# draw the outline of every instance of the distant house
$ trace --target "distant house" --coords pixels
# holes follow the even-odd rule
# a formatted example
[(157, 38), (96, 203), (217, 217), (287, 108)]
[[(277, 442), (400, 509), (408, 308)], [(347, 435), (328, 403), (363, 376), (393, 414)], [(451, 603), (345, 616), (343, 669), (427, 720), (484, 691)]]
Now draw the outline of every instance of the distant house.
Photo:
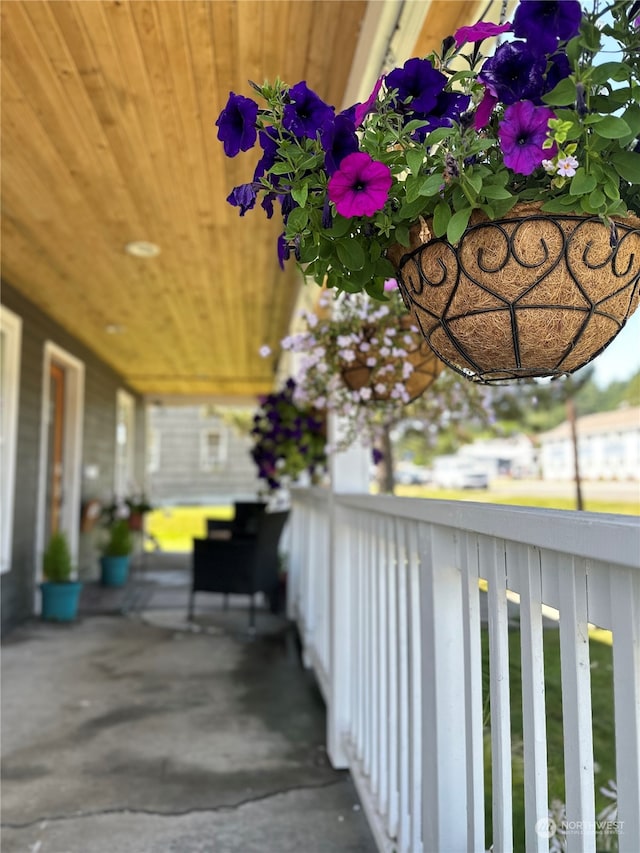
[[(640, 480), (640, 406), (584, 416), (577, 419), (578, 451), (580, 474), (586, 480)], [(569, 480), (574, 478), (575, 472), (569, 422), (565, 422), (554, 429), (540, 435), (540, 458), (543, 478), (550, 480)]]
[(538, 476), (539, 472), (536, 449), (531, 439), (525, 435), (519, 434), (509, 438), (480, 440), (464, 446), (459, 450), (457, 455), (462, 458), (471, 460), (486, 471), (490, 479), (500, 476), (510, 476), (516, 478)]
[(260, 484), (257, 475), (257, 469), (250, 456), (251, 439), (224, 420), (211, 406), (151, 406), (148, 415), (148, 469), (147, 480), (152, 501), (159, 504), (186, 503), (204, 503), (256, 497)]

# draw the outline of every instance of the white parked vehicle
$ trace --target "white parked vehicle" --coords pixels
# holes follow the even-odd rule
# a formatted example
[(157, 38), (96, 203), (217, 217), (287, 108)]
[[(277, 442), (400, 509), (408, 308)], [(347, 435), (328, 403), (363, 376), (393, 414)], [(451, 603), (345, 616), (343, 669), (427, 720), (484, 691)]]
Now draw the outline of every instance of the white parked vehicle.
[(455, 456), (445, 456), (434, 459), (433, 464), (433, 483), (442, 488), (454, 489), (489, 488), (489, 478), (487, 472), (473, 461)]

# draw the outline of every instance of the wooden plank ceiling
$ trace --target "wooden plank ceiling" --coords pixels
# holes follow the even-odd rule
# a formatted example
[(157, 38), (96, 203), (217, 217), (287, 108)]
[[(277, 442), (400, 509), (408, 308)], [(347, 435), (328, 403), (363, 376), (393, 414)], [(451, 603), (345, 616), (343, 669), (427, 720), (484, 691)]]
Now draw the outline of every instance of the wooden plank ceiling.
[[(341, 107), (367, 0), (240, 0), (99, 0), (13, 0), (2, 4), (2, 277), (118, 371), (132, 388), (147, 395), (252, 395), (272, 389), (273, 361), (259, 358), (258, 349), (265, 343), (276, 349), (288, 326), (299, 286), (293, 264), (282, 274), (274, 247), (280, 228), (256, 210), (242, 219), (224, 200), (233, 186), (249, 179), (256, 158), (255, 151), (227, 161), (213, 125), (231, 90), (250, 96), (247, 80), (281, 78), (292, 84), (303, 79), (328, 102)], [(428, 17), (447, 32), (469, 19), (476, 2), (433, 3)], [(124, 245), (137, 239), (156, 243), (162, 251), (155, 259), (136, 259), (124, 253)], [(419, 41), (422, 52), (440, 43), (440, 31), (430, 45), (424, 29)]]

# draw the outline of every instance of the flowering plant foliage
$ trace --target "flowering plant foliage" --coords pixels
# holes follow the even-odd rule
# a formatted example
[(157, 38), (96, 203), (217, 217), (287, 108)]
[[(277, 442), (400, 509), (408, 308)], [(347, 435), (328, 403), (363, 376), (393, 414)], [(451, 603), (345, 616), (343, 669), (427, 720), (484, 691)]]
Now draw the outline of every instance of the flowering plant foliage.
[(255, 441), (250, 454), (258, 468), (258, 476), (265, 481), (270, 490), (276, 490), (282, 486), (284, 478), (293, 480), (306, 470), (314, 478), (326, 469), (324, 420), (319, 413), (308, 406), (299, 405), (295, 400), (296, 382), (290, 378), (280, 390), (260, 398), (261, 408), (255, 413), (251, 435)]
[[(410, 399), (406, 383), (415, 369), (407, 357), (416, 346), (418, 328), (411, 322), (397, 290), (395, 280), (390, 280), (385, 284), (390, 298), (383, 302), (375, 300), (365, 293), (343, 294), (336, 299), (325, 290), (318, 301), (319, 315), (310, 311), (300, 312), (304, 329), (288, 336), (281, 341), (282, 350), (298, 354), (294, 398), (299, 404), (334, 413), (343, 419), (341, 438), (334, 445), (327, 446), (327, 452), (347, 448), (356, 438), (365, 445), (373, 445), (381, 428), (397, 420)], [(351, 384), (345, 379), (352, 371), (366, 374), (366, 378)], [(408, 320), (403, 329), (401, 318)]]
[[(410, 60), (378, 80), (368, 100), (337, 113), (302, 81), (291, 87), (280, 81), (253, 86), (267, 106), (232, 92), (216, 123), (226, 154), (231, 157), (259, 143), (262, 153), (251, 182), (235, 187), (227, 200), (243, 215), (259, 200), (269, 218), (278, 206), (284, 227), (277, 246), (281, 266), (292, 253), (316, 282), (354, 293), (364, 289), (379, 298), (385, 279), (394, 273), (385, 251), (393, 244), (409, 245), (409, 229), (421, 216), (432, 218), (431, 233), (457, 244), (476, 209), (492, 220), (505, 215), (518, 201), (539, 202), (545, 212), (596, 214), (604, 219), (640, 209), (640, 104), (640, 1), (615, 0), (606, 9), (585, 11), (578, 0), (521, 0), (512, 21), (499, 25), (482, 21), (444, 40), (441, 52)], [(508, 37), (490, 57), (482, 54), (482, 41), (494, 36)], [(597, 63), (611, 44), (616, 61)]]

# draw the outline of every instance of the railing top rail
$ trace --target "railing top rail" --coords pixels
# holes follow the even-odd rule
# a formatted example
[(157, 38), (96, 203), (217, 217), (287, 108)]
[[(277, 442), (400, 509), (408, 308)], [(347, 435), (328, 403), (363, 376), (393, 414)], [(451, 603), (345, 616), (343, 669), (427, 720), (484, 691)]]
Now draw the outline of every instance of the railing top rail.
[[(350, 494), (334, 494), (333, 499), (343, 506), (417, 522), (427, 522), (534, 546), (572, 555), (625, 566), (640, 570), (640, 520), (634, 516), (510, 506), (474, 502)], [(292, 496), (305, 500), (304, 489)]]

